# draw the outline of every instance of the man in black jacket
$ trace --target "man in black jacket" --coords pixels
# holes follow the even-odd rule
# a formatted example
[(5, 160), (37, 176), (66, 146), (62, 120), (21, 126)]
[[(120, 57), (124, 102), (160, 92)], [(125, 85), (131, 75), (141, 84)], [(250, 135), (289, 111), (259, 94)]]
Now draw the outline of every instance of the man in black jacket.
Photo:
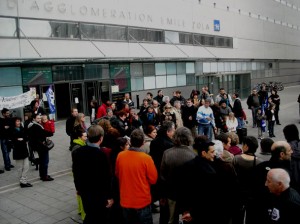
[(112, 206), (113, 202), (111, 188), (111, 183), (112, 179), (111, 175), (111, 171), (108, 159), (104, 152), (100, 150), (100, 145), (103, 140), (104, 132), (103, 128), (98, 125), (92, 125), (88, 130), (88, 141), (86, 146), (83, 146), (75, 150), (72, 154), (73, 164), (72, 168), (73, 170), (75, 186), (81, 196), (86, 216), (84, 220), (84, 224), (105, 223), (107, 222), (108, 209)]
[(193, 137), (194, 138), (195, 138), (197, 134), (196, 125), (197, 124), (196, 119), (197, 108), (194, 106), (191, 98), (188, 98), (186, 101), (186, 105), (182, 107), (182, 115), (183, 125), (191, 130)]
[(1, 148), (6, 172), (7, 171), (9, 171), (14, 167), (11, 163), (10, 156), (11, 149), (11, 145), (9, 140), (10, 136), (10, 129), (12, 126), (12, 121), (10, 112), (7, 108), (3, 108), (1, 112), (3, 118), (0, 118), (0, 134)]
[(72, 108), (71, 111), (71, 115), (66, 121), (66, 132), (69, 137), (70, 135), (70, 146), (72, 143), (73, 139), (72, 135), (74, 127), (75, 120), (78, 115), (78, 109), (76, 108)]
[(232, 110), (234, 114), (234, 115), (237, 119), (238, 123), (237, 129), (239, 129), (244, 128), (243, 111), (243, 110), (240, 98), (239, 99), (239, 95), (238, 93), (234, 93), (232, 96), (232, 97), (234, 101), (234, 102)]

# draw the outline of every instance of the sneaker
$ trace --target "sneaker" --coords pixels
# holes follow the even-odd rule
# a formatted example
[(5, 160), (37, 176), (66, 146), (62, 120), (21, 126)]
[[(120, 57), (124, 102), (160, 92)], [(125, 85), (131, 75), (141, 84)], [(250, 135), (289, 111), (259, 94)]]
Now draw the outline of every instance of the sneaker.
[(14, 165), (10, 165), (10, 168), (14, 168), (15, 166)]
[(7, 171), (11, 171), (11, 168), (9, 167), (5, 167), (6, 172)]
[(20, 187), (23, 188), (31, 187), (33, 186), (29, 183), (24, 184), (26, 183), (20, 183)]

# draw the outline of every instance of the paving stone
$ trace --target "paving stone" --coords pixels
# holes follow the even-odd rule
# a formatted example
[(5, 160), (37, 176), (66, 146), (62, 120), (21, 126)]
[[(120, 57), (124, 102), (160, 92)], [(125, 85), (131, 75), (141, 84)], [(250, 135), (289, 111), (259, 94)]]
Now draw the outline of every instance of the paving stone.
[(28, 223), (35, 223), (37, 221), (46, 217), (43, 213), (37, 212), (35, 211), (25, 216), (20, 218), (22, 220)]

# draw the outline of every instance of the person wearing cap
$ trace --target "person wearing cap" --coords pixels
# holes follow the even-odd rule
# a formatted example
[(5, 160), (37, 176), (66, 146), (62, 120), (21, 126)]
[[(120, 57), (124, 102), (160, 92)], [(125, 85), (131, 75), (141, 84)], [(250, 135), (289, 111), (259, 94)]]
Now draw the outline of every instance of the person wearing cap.
[(300, 200), (300, 196), (298, 192), (289, 185), (291, 180), (289, 175), (287, 171), (280, 168), (275, 168), (277, 169), (272, 169), (268, 172), (266, 180), (265, 185), (268, 189), (272, 195), (268, 201), (267, 199), (267, 205), (265, 209), (266, 220), (261, 220), (260, 224), (261, 223), (265, 223), (294, 224), (299, 223)]
[(205, 104), (199, 108), (197, 112), (196, 119), (198, 122), (198, 135), (206, 135), (211, 142), (212, 139), (212, 131), (213, 129), (216, 130), (215, 123), (214, 119), (215, 120), (212, 109), (210, 107), (211, 100), (209, 99), (205, 99)]
[(182, 220), (186, 222), (197, 223), (221, 223), (219, 219), (221, 217), (215, 213), (223, 208), (220, 207), (219, 197), (221, 193), (217, 173), (213, 165), (213, 162), (215, 158), (215, 154), (214, 143), (210, 141), (204, 136), (197, 136), (194, 141), (193, 148), (197, 151), (198, 155), (194, 158), (177, 169), (176, 175), (179, 180), (177, 184), (178, 188), (178, 208), (182, 213)]

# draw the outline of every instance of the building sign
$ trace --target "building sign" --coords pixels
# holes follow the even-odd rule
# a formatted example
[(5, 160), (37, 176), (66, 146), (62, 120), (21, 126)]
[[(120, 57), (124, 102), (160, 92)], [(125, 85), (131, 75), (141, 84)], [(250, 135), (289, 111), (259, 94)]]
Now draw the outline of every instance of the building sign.
[(28, 68), (22, 68), (22, 73), (23, 85), (29, 85), (34, 86), (32, 85), (47, 84), (51, 84), (52, 82), (52, 74), (51, 67), (32, 67)]
[[(131, 2), (115, 0), (90, 1), (74, 0), (62, 0), (58, 1), (42, 0), (0, 0), (0, 14), (2, 15), (16, 14), (21, 17), (39, 18), (44, 19), (69, 20), (87, 22), (93, 22), (107, 24), (138, 26), (143, 26), (148, 28), (167, 29), (173, 29), (191, 32), (213, 31), (210, 22), (211, 18), (203, 16), (198, 16), (204, 13), (206, 9), (200, 6), (198, 8), (194, 8), (184, 2), (183, 3), (177, 2), (177, 7), (181, 9), (180, 12), (167, 8), (159, 7), (161, 9), (157, 11), (157, 7), (152, 7), (153, 5), (161, 6), (161, 2), (158, 0), (151, 1), (151, 4), (145, 0), (131, 0)], [(171, 0), (164, 2), (164, 5), (169, 4), (175, 5)]]
[(28, 105), (35, 99), (36, 93), (34, 90), (31, 90), (27, 92), (16, 96), (6, 97), (0, 97), (0, 109), (2, 110), (3, 108), (12, 109), (23, 107)]
[(214, 20), (214, 31), (220, 31), (220, 20)]

